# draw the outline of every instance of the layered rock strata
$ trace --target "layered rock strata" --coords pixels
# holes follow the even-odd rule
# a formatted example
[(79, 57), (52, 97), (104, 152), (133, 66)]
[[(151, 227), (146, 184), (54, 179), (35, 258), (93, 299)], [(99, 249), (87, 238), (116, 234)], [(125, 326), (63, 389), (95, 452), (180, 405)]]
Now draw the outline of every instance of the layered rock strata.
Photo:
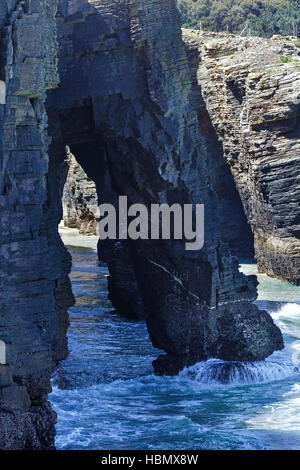
[(214, 127), (223, 145), (224, 155), (229, 165), (242, 201), (247, 218), (254, 234), (255, 252), (259, 270), (298, 285), (300, 284), (300, 121), (300, 50), (299, 41), (278, 37), (272, 41), (258, 38), (244, 38), (221, 34), (201, 33), (191, 30), (185, 30), (184, 35), (188, 50), (193, 54), (198, 51), (199, 60), (197, 78), (206, 107)]
[(236, 256), (240, 259), (254, 259), (254, 237), (246, 217), (245, 212), (228, 163), (224, 155), (222, 143), (218, 136), (206, 107), (206, 104), (203, 98), (197, 76), (200, 63), (199, 42), (190, 39), (184, 35), (187, 56), (188, 58), (192, 81), (192, 87), (190, 95), (190, 101), (197, 113), (199, 129), (205, 140), (208, 158), (207, 164), (210, 171), (213, 186), (218, 198), (218, 206), (220, 222), (220, 232), (222, 240), (228, 244), (232, 255)]
[[(213, 356), (228, 359), (254, 360), (263, 358), (282, 346), (282, 339), (279, 331), (266, 313), (260, 311), (250, 302), (256, 298), (256, 279), (246, 277), (239, 272), (237, 260), (231, 257), (227, 247), (221, 240), (219, 229), (218, 201), (211, 182), (204, 136), (200, 133), (197, 115), (190, 102), (191, 86), (190, 72), (182, 39), (178, 14), (174, 0), (125, 1), (117, 3), (110, 0), (92, 2), (88, 10), (75, 2), (64, 2), (58, 20), (59, 61), (60, 87), (49, 95), (47, 106), (50, 123), (50, 132), (53, 138), (50, 155), (63, 156), (65, 145), (69, 145), (72, 152), (89, 177), (95, 181), (100, 202), (114, 202), (119, 195), (127, 195), (129, 204), (142, 203), (149, 207), (151, 203), (201, 203), (205, 205), (205, 245), (201, 251), (186, 251), (184, 241), (128, 240), (123, 243), (100, 244), (100, 255), (108, 264), (111, 276), (110, 294), (115, 304), (119, 302), (118, 293), (126, 290), (119, 287), (122, 276), (139, 293), (153, 344), (169, 353), (155, 363), (156, 373), (175, 373), (185, 365)], [(133, 298), (128, 288), (127, 299)]]
[(73, 155), (67, 146), (67, 154), (66, 165), (67, 175), (64, 187), (62, 200), (63, 208), (63, 219), (65, 227), (77, 228), (81, 234), (90, 235), (97, 235), (97, 228), (98, 200), (95, 183), (88, 178), (86, 174)]
[(53, 449), (56, 417), (47, 400), (47, 394), (51, 391), (50, 376), (53, 365), (67, 355), (66, 334), (67, 323), (66, 308), (71, 304), (72, 296), (66, 274), (70, 267), (70, 257), (64, 248), (57, 233), (57, 217), (50, 218), (52, 201), (49, 186), (47, 119), (44, 104), (48, 90), (57, 86), (58, 78), (56, 67), (56, 45), (55, 22), (56, 4), (54, 0), (5, 1), (0, 0), (0, 26), (1, 30), (0, 65), (1, 94), (0, 107), (0, 329), (0, 340), (5, 344), (5, 354), (0, 365), (0, 449)]
[[(110, 293), (119, 302), (120, 268), (133, 290), (127, 289), (127, 296), (136, 310), (145, 317), (153, 344), (167, 352), (154, 365), (156, 373), (174, 374), (184, 366), (212, 356), (238, 360), (258, 360), (283, 347), (281, 333), (267, 313), (260, 311), (250, 302), (256, 298), (256, 280), (239, 273), (237, 260), (231, 256), (219, 233), (218, 201), (211, 182), (207, 151), (195, 111), (190, 103), (191, 81), (175, 0), (134, 0), (119, 2), (108, 0), (90, 3), (83, 0), (63, 0), (55, 22), (56, 0), (0, 1), (1, 43), (0, 157), (1, 161), (0, 202), (1, 217), (0, 324), (1, 357), (0, 372), (0, 449), (53, 449), (55, 416), (47, 401), (51, 370), (67, 354), (66, 331), (68, 324), (67, 309), (73, 302), (69, 280), (70, 258), (59, 237), (57, 228), (62, 216), (62, 190), (65, 178), (64, 162), (66, 144), (70, 147), (85, 172), (95, 183), (98, 195), (105, 202), (115, 201), (119, 195), (127, 195), (130, 203), (201, 203), (205, 205), (205, 245), (201, 251), (186, 251), (184, 241), (150, 240), (125, 241), (119, 252), (117, 242), (100, 247), (100, 255), (107, 259), (114, 287)], [(59, 44), (58, 57), (59, 87), (49, 92), (58, 85), (56, 31)], [(119, 268), (115, 259), (123, 249)], [(47, 94), (47, 114), (44, 105)]]

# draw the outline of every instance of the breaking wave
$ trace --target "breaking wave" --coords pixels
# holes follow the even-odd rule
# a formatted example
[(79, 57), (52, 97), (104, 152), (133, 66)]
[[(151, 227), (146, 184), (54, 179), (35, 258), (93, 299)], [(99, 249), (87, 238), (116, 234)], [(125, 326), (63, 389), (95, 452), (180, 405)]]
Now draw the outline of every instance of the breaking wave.
[(207, 384), (224, 384), (243, 385), (270, 382), (280, 380), (295, 374), (299, 373), (299, 368), (291, 364), (282, 364), (275, 362), (268, 361), (254, 362), (234, 362), (224, 361), (217, 359), (212, 359), (205, 362), (200, 362), (190, 367), (184, 369), (180, 374), (181, 377), (186, 378)]

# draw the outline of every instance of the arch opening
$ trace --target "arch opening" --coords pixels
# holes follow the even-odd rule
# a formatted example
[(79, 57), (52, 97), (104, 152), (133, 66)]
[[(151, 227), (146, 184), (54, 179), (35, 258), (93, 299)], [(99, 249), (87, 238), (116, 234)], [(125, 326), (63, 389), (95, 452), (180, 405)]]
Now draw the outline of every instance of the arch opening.
[[(121, 244), (108, 241), (99, 244), (100, 259), (108, 264), (110, 272), (110, 297), (121, 311), (129, 305), (130, 312), (137, 310), (136, 317), (145, 319), (153, 345), (167, 353), (154, 363), (156, 373), (176, 374), (183, 366), (211, 357), (222, 357), (232, 359), (254, 360), (269, 353), (248, 346), (244, 341), (232, 341), (232, 324), (237, 318), (236, 314), (261, 316), (256, 307), (249, 302), (256, 298), (256, 280), (239, 272), (237, 259), (231, 256), (220, 236), (218, 202), (211, 180), (207, 144), (199, 127), (196, 111), (190, 101), (190, 73), (180, 33), (180, 24), (175, 4), (171, 0), (163, 4), (160, 23), (151, 22), (151, 9), (136, 13), (126, 2), (119, 4), (109, 2), (109, 10), (96, 3), (91, 6), (91, 11), (79, 22), (74, 22), (72, 17), (59, 18), (58, 39), (60, 45), (59, 60), (60, 86), (48, 95), (47, 107), (51, 145), (49, 151), (50, 160), (48, 178), (48, 220), (54, 220), (57, 226), (62, 217), (61, 201), (65, 176), (63, 165), (65, 158), (65, 146), (69, 147), (88, 176), (96, 185), (98, 201), (112, 204), (121, 195), (128, 196), (128, 204), (141, 203), (147, 206), (154, 203), (204, 204), (207, 212), (205, 223), (205, 245), (202, 251), (187, 252), (183, 240), (129, 240)], [(156, 57), (157, 45), (162, 33), (173, 36), (174, 18), (178, 19), (176, 45), (166, 36)], [(174, 62), (184, 64), (183, 69), (170, 71), (168, 64), (170, 53)], [(110, 22), (114, 15), (125, 18), (121, 28)], [(142, 37), (135, 37), (135, 29), (131, 30), (132, 20), (140, 25)], [(62, 290), (59, 286), (56, 294), (59, 305), (64, 303)], [(48, 241), (57, 239), (58, 234), (52, 233)], [(67, 256), (62, 246), (61, 257), (65, 260)], [(271, 341), (265, 343), (268, 350), (272, 350)], [(100, 44), (96, 31), (102, 31)], [(230, 312), (230, 316), (223, 317), (225, 310)], [(124, 271), (127, 284), (123, 287)], [(237, 336), (243, 333), (237, 328)], [(169, 30), (164, 26), (172, 23)]]

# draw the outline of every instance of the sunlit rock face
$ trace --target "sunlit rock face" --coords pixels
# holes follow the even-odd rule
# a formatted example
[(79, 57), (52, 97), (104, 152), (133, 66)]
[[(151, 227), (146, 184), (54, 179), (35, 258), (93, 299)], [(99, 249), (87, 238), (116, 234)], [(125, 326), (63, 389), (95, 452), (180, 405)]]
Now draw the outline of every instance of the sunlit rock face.
[[(237, 260), (231, 257), (221, 238), (219, 228), (218, 201), (212, 184), (205, 139), (199, 128), (198, 116), (190, 101), (191, 87), (191, 75), (182, 39), (178, 13), (173, 0), (120, 2), (107, 0), (91, 3), (89, 11), (84, 8), (69, 15), (62, 9), (57, 20), (58, 34), (60, 87), (49, 95), (47, 106), (52, 142), (49, 160), (63, 158), (65, 145), (69, 145), (72, 152), (88, 176), (95, 181), (100, 202), (116, 202), (118, 195), (127, 195), (129, 204), (141, 202), (148, 206), (152, 203), (201, 203), (205, 205), (205, 245), (201, 251), (186, 251), (184, 242), (144, 240), (99, 243), (100, 258), (107, 262), (110, 270), (110, 297), (121, 313), (126, 304), (131, 306), (123, 314), (138, 318), (146, 318), (150, 335), (154, 345), (169, 353), (155, 364), (156, 373), (175, 373), (186, 364), (213, 356), (251, 360), (261, 359), (282, 346), (281, 334), (269, 317), (250, 303), (256, 296), (256, 279), (247, 278), (238, 271)], [(67, 13), (77, 4), (69, 1)], [(234, 331), (234, 341), (229, 340)]]
[(254, 257), (254, 238), (246, 217), (242, 203), (227, 161), (224, 155), (222, 142), (218, 135), (206, 108), (206, 104), (203, 98), (201, 87), (198, 80), (198, 71), (200, 63), (199, 41), (194, 39), (189, 36), (183, 35), (192, 81), (192, 87), (190, 95), (190, 101), (197, 113), (199, 126), (199, 129), (204, 138), (208, 157), (207, 164), (210, 171), (213, 186), (217, 194), (220, 223), (220, 232), (222, 240), (228, 244), (232, 255), (236, 256), (243, 259)]
[(184, 35), (187, 48), (191, 51), (198, 50), (199, 60), (197, 78), (210, 117), (218, 136), (223, 144), (224, 155), (230, 167), (250, 225), (254, 234), (255, 250), (259, 270), (288, 281), (296, 285), (300, 285), (300, 182), (299, 178), (300, 156), (300, 51), (298, 42), (279, 37), (275, 40), (267, 40), (256, 38), (249, 39), (219, 34), (201, 34), (197, 31), (185, 30)]
[[(231, 257), (219, 234), (218, 201), (211, 180), (205, 141), (199, 129), (197, 114), (190, 103), (191, 81), (175, 0), (116, 1), (83, 2), (63, 1), (55, 24), (56, 6), (55, 0), (30, 0), (23, 2), (1, 1), (0, 18), (2, 29), (0, 55), (0, 80), (5, 82), (5, 101), (0, 106), (0, 207), (1, 213), (0, 338), (5, 344), (5, 364), (0, 364), (0, 449), (53, 449), (55, 416), (47, 401), (51, 370), (67, 353), (66, 331), (68, 324), (67, 310), (73, 302), (69, 281), (70, 257), (59, 238), (57, 227), (62, 217), (62, 193), (66, 175), (64, 170), (65, 148), (68, 144), (85, 172), (96, 184), (99, 201), (114, 202), (119, 195), (127, 195), (130, 203), (201, 203), (205, 205), (205, 247), (200, 251), (186, 252), (184, 241), (147, 241), (125, 242), (120, 251), (116, 244), (100, 246), (100, 256), (106, 259), (111, 273), (110, 295), (122, 310), (127, 300), (137, 318), (146, 318), (153, 345), (168, 352), (154, 364), (156, 373), (174, 374), (185, 365), (213, 356), (226, 359), (251, 360), (262, 359), (283, 346), (281, 333), (266, 313), (258, 310), (251, 302), (256, 296), (256, 280), (239, 274), (237, 260)], [(47, 96), (47, 113), (44, 105)]]
[(67, 146), (66, 157), (66, 167), (67, 175), (64, 187), (62, 200), (63, 206), (63, 219), (65, 227), (77, 228), (81, 234), (88, 235), (97, 235), (97, 226), (98, 200), (95, 183), (91, 180), (88, 177)]

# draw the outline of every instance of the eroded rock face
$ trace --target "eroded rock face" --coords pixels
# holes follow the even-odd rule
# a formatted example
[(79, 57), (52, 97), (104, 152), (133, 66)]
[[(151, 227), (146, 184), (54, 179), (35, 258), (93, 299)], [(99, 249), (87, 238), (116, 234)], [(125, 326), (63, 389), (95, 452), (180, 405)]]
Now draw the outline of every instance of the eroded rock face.
[(47, 118), (44, 105), (47, 90), (57, 86), (55, 23), (56, 0), (31, 0), (23, 2), (1, 0), (0, 16), (1, 38), (0, 80), (5, 84), (5, 91), (0, 104), (0, 319), (0, 338), (6, 345), (6, 365), (0, 365), (0, 449), (50, 449), (54, 447), (55, 423), (56, 417), (47, 401), (47, 395), (50, 391), (50, 373), (55, 363), (67, 355), (66, 330), (68, 324), (66, 310), (73, 300), (66, 274), (70, 267), (70, 258), (57, 233), (57, 217), (50, 218), (52, 200), (47, 183), (49, 177), (48, 156)]
[(67, 146), (67, 157), (66, 161), (67, 173), (66, 181), (64, 187), (62, 200), (63, 206), (63, 219), (65, 227), (77, 228), (81, 234), (90, 235), (97, 235), (97, 229), (98, 198), (95, 183), (90, 180)]
[[(216, 195), (211, 183), (207, 152), (196, 114), (190, 103), (191, 81), (174, 0), (123, 1), (105, 0), (94, 2), (63, 0), (57, 19), (60, 87), (49, 93), (58, 83), (56, 53), (55, 22), (56, 2), (52, 0), (32, 0), (18, 2), (1, 0), (0, 21), (4, 29), (1, 38), (1, 81), (5, 82), (6, 96), (0, 107), (1, 164), (0, 203), (1, 213), (0, 338), (7, 346), (5, 364), (1, 364), (0, 401), (0, 449), (51, 449), (54, 445), (55, 415), (47, 402), (50, 385), (50, 374), (55, 364), (67, 355), (66, 331), (68, 324), (67, 309), (73, 301), (69, 280), (70, 258), (59, 237), (57, 228), (62, 216), (62, 191), (65, 175), (64, 168), (65, 146), (69, 145), (83, 169), (96, 185), (98, 194), (104, 202), (114, 201), (120, 195), (127, 195), (130, 203), (203, 203), (206, 209), (205, 246), (200, 252), (187, 252), (180, 241), (131, 241), (124, 244), (125, 256), (115, 272), (122, 273), (134, 290), (127, 289), (133, 305), (142, 306), (153, 345), (168, 352), (155, 363), (156, 373), (175, 373), (185, 365), (213, 356), (246, 360), (261, 359), (283, 346), (281, 334), (268, 315), (250, 303), (256, 298), (256, 280), (239, 273), (237, 260), (231, 257), (220, 237)], [(118, 296), (120, 280), (112, 269), (119, 251), (107, 245), (100, 256), (106, 256), (112, 275), (114, 296)], [(47, 93), (47, 115), (44, 105)], [(53, 137), (50, 148), (48, 134)]]
[(198, 48), (199, 62), (197, 77), (208, 112), (219, 137), (223, 144), (224, 153), (233, 175), (250, 225), (254, 234), (256, 255), (259, 270), (288, 281), (296, 285), (300, 284), (300, 162), (299, 154), (300, 146), (300, 50), (296, 42), (282, 38), (275, 40), (267, 40), (256, 38), (249, 39), (219, 34), (199, 34), (199, 32), (186, 30), (184, 34), (188, 49), (192, 51)]
[(192, 77), (192, 88), (190, 96), (190, 100), (192, 105), (197, 112), (199, 129), (204, 138), (208, 157), (207, 164), (210, 171), (213, 186), (218, 196), (218, 207), (220, 222), (220, 232), (222, 240), (228, 244), (232, 255), (237, 256), (241, 259), (254, 258), (254, 238), (246, 217), (243, 206), (227, 161), (224, 155), (222, 143), (219, 138), (206, 108), (206, 104), (203, 98), (197, 75), (200, 63), (199, 42), (191, 39), (185, 39), (187, 55)]
[[(191, 76), (182, 39), (178, 14), (173, 0), (156, 0), (120, 2), (105, 0), (90, 5), (90, 10), (76, 8), (77, 2), (64, 2), (64, 11), (58, 19), (59, 61), (60, 87), (49, 96), (47, 106), (50, 122), (50, 132), (53, 138), (50, 156), (63, 154), (64, 145), (68, 145), (89, 177), (95, 181), (100, 202), (114, 202), (119, 195), (127, 195), (129, 204), (142, 202), (149, 207), (151, 203), (201, 203), (205, 205), (205, 247), (200, 251), (186, 251), (182, 241), (129, 240), (120, 247), (116, 243), (100, 245), (100, 255), (108, 264), (111, 276), (110, 295), (115, 304), (124, 305), (124, 299), (118, 298), (119, 292), (125, 292), (132, 305), (137, 305), (135, 293), (139, 292), (152, 343), (169, 354), (154, 365), (157, 373), (175, 373), (185, 365), (214, 356), (238, 357), (247, 360), (261, 359), (282, 346), (281, 334), (270, 318), (250, 303), (256, 296), (256, 279), (246, 277), (239, 272), (237, 260), (230, 256), (227, 246), (222, 242), (219, 231), (218, 201), (211, 181), (205, 140), (199, 129), (198, 117), (190, 102)], [(235, 334), (235, 342), (231, 343), (232, 325), (224, 319), (237, 314), (241, 325)], [(250, 313), (253, 321), (252, 337), (248, 332)], [(265, 339), (265, 347), (261, 347), (261, 334)]]

